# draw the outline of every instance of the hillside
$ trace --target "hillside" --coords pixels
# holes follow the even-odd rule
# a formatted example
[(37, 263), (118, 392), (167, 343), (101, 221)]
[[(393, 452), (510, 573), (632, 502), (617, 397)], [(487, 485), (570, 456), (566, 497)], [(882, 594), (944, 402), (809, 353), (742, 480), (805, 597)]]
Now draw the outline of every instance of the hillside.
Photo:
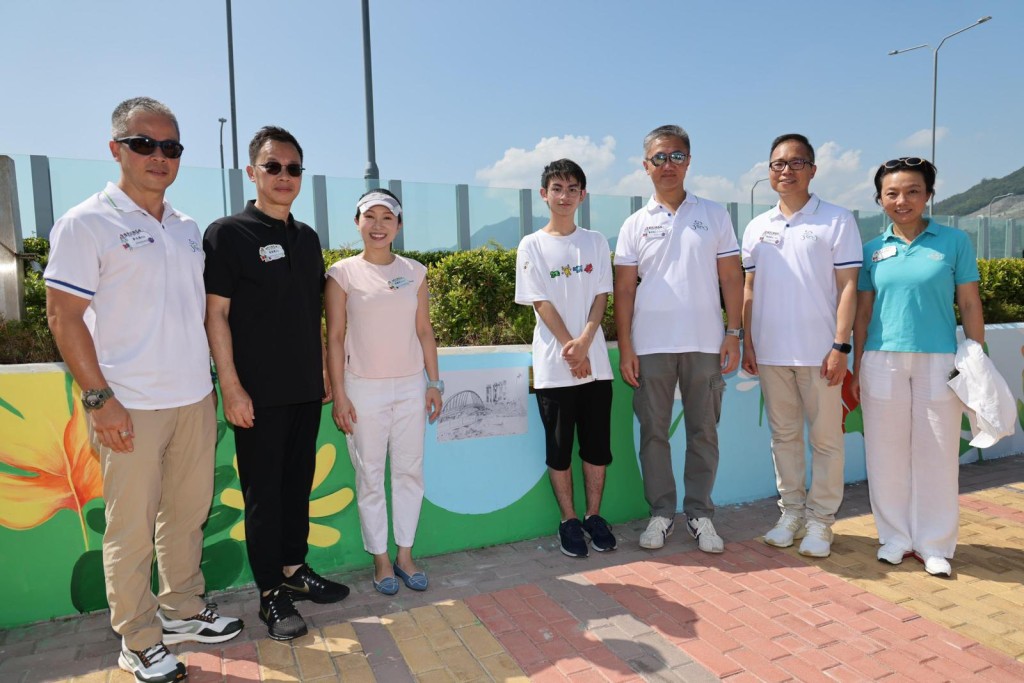
[(966, 216), (985, 209), (993, 197), (1011, 192), (1017, 197), (1024, 197), (1024, 166), (1006, 176), (996, 179), (984, 179), (979, 183), (965, 191), (936, 203), (934, 214), (939, 215), (949, 215)]

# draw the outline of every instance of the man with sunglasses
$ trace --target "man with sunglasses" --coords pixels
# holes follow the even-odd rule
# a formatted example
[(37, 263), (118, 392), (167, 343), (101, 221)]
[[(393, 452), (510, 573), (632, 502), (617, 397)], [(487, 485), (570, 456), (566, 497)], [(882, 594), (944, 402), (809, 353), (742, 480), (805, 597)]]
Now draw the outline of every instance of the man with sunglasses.
[[(183, 149), (175, 116), (163, 103), (141, 96), (124, 101), (113, 111), (110, 151), (120, 167), (120, 180), (67, 212), (53, 227), (49, 262), (45, 274), (49, 323), (63, 358), (79, 386), (92, 444), (100, 455), (107, 521), (103, 541), (103, 562), (112, 628), (123, 638), (118, 664), (144, 683), (163, 683), (184, 678), (187, 670), (163, 644), (187, 641), (218, 643), (234, 638), (242, 629), (241, 620), (221, 616), (203, 598), (205, 583), (200, 567), (204, 524), (212, 499), (216, 417), (204, 326), (205, 300), (202, 287), (204, 261), (199, 230), (193, 219), (172, 208), (163, 195), (176, 178)], [(154, 549), (160, 582), (159, 596), (154, 596), (150, 587)]]
[(248, 560), (261, 595), (259, 617), (267, 624), (270, 638), (288, 640), (307, 634), (306, 624), (293, 605), (295, 599), (326, 603), (343, 600), (350, 592), (347, 586), (322, 578), (306, 564), (310, 493), (314, 474), (321, 405), (332, 398), (324, 370), (321, 325), (322, 296), (325, 272), (319, 237), (311, 227), (294, 219), (290, 211), (302, 183), (302, 149), (293, 135), (280, 127), (268, 126), (259, 130), (249, 144), (250, 165), (246, 169), (258, 196), (238, 214), (215, 221), (206, 232), (203, 245), (206, 253), (207, 329), (221, 387), (225, 417), (234, 427), (237, 466), (245, 503), (245, 529)]
[[(620, 232), (615, 255), (615, 312), (622, 379), (636, 389), (633, 404), (640, 428), (640, 460), (645, 493), (652, 519), (640, 538), (641, 548), (660, 549), (673, 530), (678, 501), (669, 440), (676, 386), (681, 394), (686, 434), (683, 507), (687, 529), (704, 552), (721, 553), (725, 547), (712, 522), (714, 507), (711, 496), (719, 459), (717, 427), (725, 385), (723, 374), (734, 371), (740, 360), (742, 281), (738, 246), (730, 217), (723, 207), (685, 191), (684, 183), (690, 160), (690, 136), (679, 126), (667, 125), (654, 129), (644, 140), (644, 167), (655, 189), (647, 205), (626, 219)], [(723, 327), (721, 301), (725, 302), (726, 322)]]
[[(779, 204), (752, 219), (744, 232), (742, 256), (745, 271), (744, 322), (750, 333), (744, 341), (742, 368), (751, 375), (759, 375), (771, 432), (771, 451), (775, 467), (781, 515), (776, 525), (763, 536), (766, 544), (786, 548), (802, 537), (799, 554), (811, 557), (829, 557), (832, 539), (832, 525), (844, 494), (844, 443), (841, 388), (847, 369), (856, 303), (857, 274), (863, 258), (858, 226), (850, 211), (825, 202), (810, 192), (809, 185), (816, 172), (814, 150), (806, 136), (785, 134), (774, 139), (770, 149), (769, 182), (779, 196)], [(809, 491), (806, 482), (805, 421), (812, 452), (812, 479)]]

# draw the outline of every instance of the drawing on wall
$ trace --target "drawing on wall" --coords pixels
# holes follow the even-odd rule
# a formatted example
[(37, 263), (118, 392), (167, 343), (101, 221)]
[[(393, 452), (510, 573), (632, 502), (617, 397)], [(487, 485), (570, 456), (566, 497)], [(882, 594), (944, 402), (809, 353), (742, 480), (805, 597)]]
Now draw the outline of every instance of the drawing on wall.
[(517, 368), (513, 367), (444, 372), (442, 376), (446, 386), (446, 395), (437, 425), (437, 438), (439, 442), (518, 434), (525, 434), (527, 430), (526, 400), (528, 393), (528, 368)]

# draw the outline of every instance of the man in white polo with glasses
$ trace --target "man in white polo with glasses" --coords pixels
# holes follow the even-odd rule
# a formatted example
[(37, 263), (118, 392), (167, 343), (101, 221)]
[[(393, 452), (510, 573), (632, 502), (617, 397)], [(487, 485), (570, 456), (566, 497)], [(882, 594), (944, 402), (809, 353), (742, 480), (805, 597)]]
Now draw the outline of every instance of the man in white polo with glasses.
[[(826, 202), (810, 193), (809, 186), (816, 172), (814, 150), (807, 138), (799, 134), (785, 134), (776, 138), (770, 148), (769, 181), (779, 196), (778, 204), (750, 221), (744, 233), (742, 255), (746, 275), (743, 322), (750, 333), (744, 341), (743, 370), (759, 377), (771, 432), (771, 451), (775, 467), (781, 515), (776, 525), (763, 536), (766, 544), (786, 548), (802, 537), (799, 553), (811, 557), (828, 557), (831, 549), (833, 521), (843, 497), (844, 467), (841, 385), (846, 374), (856, 303), (857, 274), (862, 262), (862, 246), (857, 224), (850, 211)], [(812, 479), (809, 491), (806, 482), (805, 422), (812, 452)]]
[[(633, 405), (640, 427), (640, 465), (651, 518), (639, 541), (642, 548), (659, 549), (673, 530), (678, 501), (669, 438), (676, 387), (681, 394), (686, 436), (683, 509), (686, 527), (703, 552), (723, 553), (725, 543), (714, 528), (712, 492), (719, 462), (717, 427), (725, 385), (723, 374), (734, 371), (740, 362), (741, 313), (743, 282), (738, 245), (731, 220), (724, 207), (687, 192), (683, 184), (690, 162), (690, 139), (680, 126), (666, 125), (652, 130), (644, 139), (644, 167), (655, 189), (647, 205), (625, 220), (615, 250), (615, 312), (622, 379), (635, 388)], [(725, 306), (725, 324), (722, 313), (721, 300)]]
[[(169, 108), (152, 98), (140, 97), (124, 101), (113, 111), (110, 150), (120, 169), (120, 179), (61, 216), (52, 229), (50, 259), (45, 273), (48, 321), (64, 360), (79, 386), (92, 444), (100, 456), (106, 521), (103, 543), (103, 563), (112, 628), (123, 638), (118, 664), (144, 683), (164, 683), (185, 678), (186, 668), (164, 645), (184, 641), (219, 643), (233, 638), (243, 629), (241, 620), (221, 616), (203, 598), (205, 583), (200, 567), (203, 531), (213, 493), (216, 413), (205, 330), (204, 256), (198, 227), (192, 219), (171, 207), (163, 195), (176, 178), (183, 150), (177, 120)], [(160, 594), (151, 593), (151, 577), (155, 550)]]

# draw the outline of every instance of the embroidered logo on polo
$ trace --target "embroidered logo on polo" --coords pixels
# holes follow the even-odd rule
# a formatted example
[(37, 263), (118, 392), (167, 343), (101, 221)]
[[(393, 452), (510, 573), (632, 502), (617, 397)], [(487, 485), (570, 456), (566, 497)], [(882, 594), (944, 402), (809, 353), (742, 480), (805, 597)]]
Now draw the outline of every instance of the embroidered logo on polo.
[(709, 230), (708, 226), (699, 220), (695, 220), (690, 227), (694, 230), (705, 231)]
[(585, 273), (590, 275), (593, 271), (593, 265), (590, 263), (584, 266), (580, 265), (572, 266), (567, 265), (563, 266), (559, 269), (551, 270), (549, 274), (552, 279), (562, 276), (569, 277), (574, 274), (580, 274)]
[(193, 253), (199, 252), (202, 249), (198, 242), (192, 239), (188, 239), (188, 243)]
[(156, 241), (149, 233), (141, 229), (137, 229), (122, 233), (118, 236), (123, 249), (130, 251), (151, 245)]
[(413, 284), (413, 281), (403, 276), (400, 276), (388, 281), (388, 286), (390, 290), (397, 290), (408, 285)]
[(271, 244), (259, 248), (259, 256), (261, 261), (265, 263), (274, 261), (285, 257), (285, 252), (282, 246), (278, 244)]
[(809, 240), (816, 241), (820, 238), (811, 230), (807, 229), (803, 233), (800, 240)]

